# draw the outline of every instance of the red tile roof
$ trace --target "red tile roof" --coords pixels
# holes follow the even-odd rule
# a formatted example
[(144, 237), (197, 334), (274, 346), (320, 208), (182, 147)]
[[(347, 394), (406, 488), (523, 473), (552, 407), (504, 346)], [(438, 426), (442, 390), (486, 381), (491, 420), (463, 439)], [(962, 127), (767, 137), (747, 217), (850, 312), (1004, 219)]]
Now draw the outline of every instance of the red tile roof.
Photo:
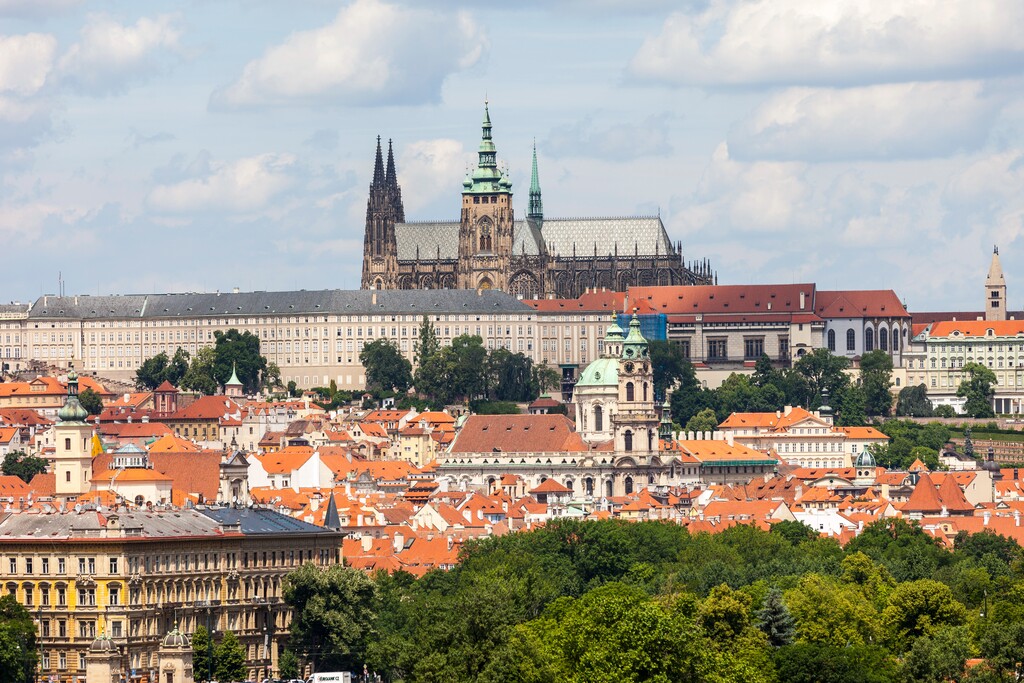
[(959, 336), (970, 337), (984, 337), (991, 328), (995, 336), (1013, 336), (1024, 335), (1024, 320), (1009, 320), (995, 321), (978, 320), (974, 321), (944, 321), (933, 323), (928, 337), (946, 337), (955, 336), (953, 332), (958, 332)]
[[(629, 287), (629, 307), (646, 301), (657, 313), (690, 315), (694, 314), (711, 315), (767, 315), (783, 313), (803, 313), (812, 314), (815, 297), (815, 285), (811, 283), (798, 284), (674, 286), (668, 287)], [(800, 292), (804, 293), (804, 308), (800, 307)]]
[(922, 472), (915, 488), (907, 502), (902, 507), (904, 512), (914, 512), (926, 514), (936, 514), (942, 511), (943, 505), (939, 498), (938, 491), (927, 472)]
[(494, 452), (516, 453), (527, 452), (534, 453), (543, 452), (568, 451), (577, 452), (589, 450), (584, 441), (574, 430), (574, 424), (563, 415), (474, 415), (469, 417), (451, 447), (450, 453), (471, 453)]
[(842, 290), (840, 291), (818, 291), (815, 300), (815, 312), (823, 318), (858, 318), (862, 317), (883, 318), (910, 318), (909, 314), (893, 290)]

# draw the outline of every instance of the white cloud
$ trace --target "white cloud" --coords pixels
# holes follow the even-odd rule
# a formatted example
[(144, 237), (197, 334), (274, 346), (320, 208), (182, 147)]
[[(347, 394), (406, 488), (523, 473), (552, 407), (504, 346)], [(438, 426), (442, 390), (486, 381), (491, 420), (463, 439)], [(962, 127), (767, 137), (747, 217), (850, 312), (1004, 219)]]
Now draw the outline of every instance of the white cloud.
[(888, 0), (884, 2), (801, 0), (719, 0), (701, 14), (674, 13), (665, 21), (659, 34), (647, 39), (629, 64), (631, 73), (639, 78), (679, 85), (733, 86), (740, 85), (845, 85), (920, 80), (935, 80), (1017, 72), (1024, 63), (1024, 4), (1016, 0), (949, 0), (939, 3), (928, 0)]
[(296, 157), (288, 154), (265, 154), (228, 162), (212, 161), (200, 165), (205, 170), (199, 175), (176, 182), (156, 186), (147, 197), (147, 204), (156, 211), (172, 213), (200, 212), (205, 211), (251, 212), (267, 207), (273, 199), (295, 184), (295, 173)]
[(1006, 98), (1000, 94), (993, 94), (977, 81), (955, 81), (879, 85), (841, 89), (789, 88), (770, 97), (733, 128), (728, 138), (731, 157), (738, 159), (809, 160), (820, 161), (943, 157), (961, 151), (973, 151), (985, 144), (992, 123)]
[(80, 31), (80, 41), (72, 45), (61, 57), (59, 67), (63, 79), (80, 90), (100, 94), (119, 91), (132, 82), (143, 80), (162, 67), (162, 60), (168, 51), (176, 49), (181, 35), (178, 16), (165, 14), (153, 18), (143, 17), (132, 25), (122, 24), (104, 15), (92, 15)]
[(42, 89), (53, 67), (57, 43), (56, 38), (50, 34), (30, 33), (20, 35), (0, 36), (0, 93), (10, 93), (20, 96), (30, 96)]
[(650, 116), (641, 124), (619, 123), (603, 128), (595, 129), (590, 120), (555, 128), (544, 143), (545, 153), (555, 157), (588, 157), (616, 161), (626, 161), (642, 157), (668, 155), (673, 151), (666, 132), (671, 115), (664, 114), (659, 116)]
[(461, 189), (460, 183), (472, 158), (460, 142), (452, 139), (432, 139), (418, 141), (408, 145), (399, 153), (396, 161), (398, 177), (402, 188), (404, 203), (407, 217), (415, 216), (418, 211), (438, 198), (456, 195)]
[(215, 107), (275, 106), (323, 102), (360, 105), (434, 102), (439, 100), (441, 86), (447, 75), (471, 67), (480, 59), (488, 45), (484, 33), (464, 11), (454, 14), (400, 7), (375, 0), (358, 0), (342, 9), (332, 23), (319, 29), (293, 33), (282, 43), (268, 49), (263, 56), (248, 63), (237, 81), (213, 93), (210, 105)]

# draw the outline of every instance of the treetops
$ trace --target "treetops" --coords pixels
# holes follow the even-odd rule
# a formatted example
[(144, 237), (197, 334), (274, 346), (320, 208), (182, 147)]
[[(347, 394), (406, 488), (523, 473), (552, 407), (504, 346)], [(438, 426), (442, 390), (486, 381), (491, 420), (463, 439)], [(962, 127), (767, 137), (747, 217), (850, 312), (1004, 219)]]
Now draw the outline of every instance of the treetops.
[[(989, 533), (962, 535), (950, 551), (915, 525), (893, 518), (873, 523), (844, 548), (795, 522), (778, 523), (768, 531), (741, 524), (714, 535), (689, 533), (685, 527), (664, 523), (553, 521), (542, 529), (465, 543), (459, 566), (449, 572), (434, 571), (417, 580), (405, 573), (367, 575), (345, 567), (304, 568), (289, 576), (284, 597), (296, 609), (290, 648), (302, 659), (316, 659), (318, 668), (370, 669), (389, 681), (712, 681), (907, 681), (1012, 680), (1024, 636), (1024, 575), (1021, 549), (1015, 542)], [(987, 661), (967, 674), (967, 658), (978, 656)]]

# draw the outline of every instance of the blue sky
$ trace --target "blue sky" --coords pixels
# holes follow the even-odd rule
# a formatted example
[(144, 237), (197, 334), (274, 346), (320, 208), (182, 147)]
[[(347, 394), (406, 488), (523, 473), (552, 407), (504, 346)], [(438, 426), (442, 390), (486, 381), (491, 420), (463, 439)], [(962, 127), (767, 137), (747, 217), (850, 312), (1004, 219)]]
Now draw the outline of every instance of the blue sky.
[(499, 159), (512, 172), (517, 213), (525, 213), (531, 144), (536, 139), (547, 216), (661, 214), (673, 240), (682, 240), (687, 258), (710, 257), (722, 284), (816, 281), (820, 288), (892, 288), (915, 310), (982, 308), (981, 286), (993, 244), (999, 244), (1013, 308), (1024, 306), (1024, 239), (1024, 116), (1024, 4), (1016, 0), (842, 0), (523, 0), (501, 3), (407, 0), (240, 0), (135, 1), (0, 0), (0, 300), (25, 300), (56, 291), (59, 273), (68, 293), (94, 294), (259, 289), (358, 287), (366, 199), (376, 135), (393, 138), (408, 219), (457, 219), (461, 178), (474, 158), (484, 97), (489, 98)]

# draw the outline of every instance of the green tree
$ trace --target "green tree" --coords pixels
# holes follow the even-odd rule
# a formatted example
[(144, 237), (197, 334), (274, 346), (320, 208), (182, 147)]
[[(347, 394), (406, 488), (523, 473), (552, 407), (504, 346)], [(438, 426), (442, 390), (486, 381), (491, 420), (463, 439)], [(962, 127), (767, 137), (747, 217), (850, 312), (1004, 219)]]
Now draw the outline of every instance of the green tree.
[(297, 656), (291, 649), (285, 648), (280, 655), (278, 665), (278, 674), (281, 678), (287, 680), (299, 678), (299, 661)]
[(965, 365), (963, 370), (967, 376), (957, 389), (957, 396), (965, 398), (964, 413), (971, 417), (979, 418), (994, 417), (994, 412), (992, 408), (992, 401), (994, 394), (993, 386), (996, 382), (996, 377), (993, 371), (981, 364), (973, 362)]
[(273, 362), (268, 362), (266, 371), (263, 378), (263, 388), (269, 391), (272, 391), (282, 385), (281, 374), (281, 370), (277, 363)]
[(91, 415), (99, 415), (103, 410), (103, 403), (101, 398), (98, 393), (91, 388), (87, 388), (79, 393), (79, 401), (83, 408)]
[(964, 430), (964, 454), (968, 457), (972, 458), (976, 457), (972, 437), (972, 430), (970, 426), (967, 426)]
[(896, 416), (915, 417), (929, 417), (933, 416), (934, 412), (933, 406), (927, 394), (927, 388), (924, 383), (914, 386), (907, 386), (900, 390), (897, 401), (896, 412)]
[(561, 376), (557, 368), (549, 367), (545, 361), (540, 364), (532, 366), (532, 376), (531, 378), (532, 390), (531, 400), (536, 398), (542, 394), (551, 392), (559, 389), (561, 381)]
[(244, 680), (247, 675), (247, 659), (245, 650), (238, 640), (233, 631), (227, 631), (215, 649), (214, 657), (215, 661), (215, 676), (218, 681), (237, 681)]
[(415, 351), (415, 362), (417, 371), (427, 363), (440, 349), (440, 344), (437, 338), (435, 329), (427, 315), (424, 315), (419, 329), (418, 340)]
[(687, 422), (685, 426), (685, 431), (690, 432), (710, 432), (715, 431), (719, 423), (716, 413), (710, 408), (705, 408)]
[(362, 668), (368, 643), (373, 639), (376, 616), (377, 594), (373, 580), (360, 570), (339, 566), (331, 566), (325, 570), (309, 562), (287, 576), (283, 597), (294, 611), (291, 627), (291, 647), (314, 665), (314, 670), (356, 670)]
[(208, 681), (213, 680), (214, 667), (213, 656), (213, 643), (209, 632), (205, 626), (197, 626), (191, 638), (193, 654), (193, 665), (194, 677), (196, 681)]
[(214, 347), (202, 347), (192, 358), (188, 370), (182, 378), (180, 385), (183, 389), (199, 392), (206, 395), (211, 395), (215, 394), (219, 386), (215, 376), (216, 353)]
[(29, 612), (17, 602), (13, 595), (8, 594), (0, 598), (0, 680), (13, 683), (32, 683), (35, 679), (35, 671), (38, 659), (38, 648), (36, 642), (36, 628)]
[(874, 350), (863, 355), (860, 364), (860, 382), (865, 395), (865, 404), (867, 415), (887, 417), (892, 409), (892, 395), (890, 389), (892, 385), (892, 375), (893, 365), (891, 356), (887, 352), (880, 350)]
[(164, 381), (166, 370), (169, 360), (166, 352), (161, 352), (143, 362), (136, 372), (136, 386), (141, 389), (153, 390)]
[(260, 353), (260, 338), (248, 331), (241, 333), (234, 327), (225, 332), (214, 331), (214, 346), (215, 356), (213, 376), (219, 386), (223, 386), (230, 378), (233, 371), (237, 373), (238, 379), (243, 383), (243, 390), (247, 393), (254, 393), (258, 391), (267, 368), (267, 360)]
[(934, 417), (943, 418), (955, 418), (957, 415), (956, 410), (951, 405), (943, 404), (935, 407), (933, 413)]
[(896, 680), (896, 666), (890, 655), (881, 647), (861, 644), (846, 646), (841, 646), (818, 643), (798, 643), (777, 650), (776, 661), (779, 680), (788, 683), (890, 683)]
[(367, 388), (371, 390), (406, 392), (412, 384), (412, 365), (400, 352), (397, 343), (386, 338), (381, 338), (365, 345), (359, 355), (360, 361), (365, 369)]
[(286, 388), (289, 396), (293, 398), (299, 396), (299, 390), (297, 384), (294, 380), (290, 380), (287, 384)]
[(801, 403), (811, 410), (816, 409), (821, 403), (823, 392), (827, 390), (830, 396), (830, 401), (839, 402), (850, 380), (845, 372), (850, 363), (848, 359), (834, 355), (826, 348), (818, 348), (800, 358), (792, 369), (806, 381), (805, 394)]
[(869, 644), (877, 640), (882, 632), (878, 613), (869, 597), (858, 587), (841, 583), (832, 578), (816, 574), (805, 574), (785, 595), (787, 605), (795, 620), (799, 640), (842, 647), (848, 644)]
[(184, 348), (178, 347), (165, 369), (163, 379), (167, 381), (174, 386), (178, 386), (181, 380), (187, 372), (190, 365), (190, 354)]
[(752, 382), (756, 387), (775, 386), (781, 389), (783, 388), (783, 373), (773, 367), (771, 360), (766, 354), (762, 354), (755, 363), (754, 371), (751, 377)]
[(475, 335), (460, 335), (452, 340), (450, 349), (454, 363), (455, 394), (460, 399), (475, 399), (484, 395), (487, 387), (487, 351), (484, 347), (482, 337)]
[(492, 351), (487, 358), (487, 381), (490, 396), (499, 401), (508, 401), (519, 402), (531, 400), (535, 395), (533, 389), (533, 369), (532, 360), (520, 353), (515, 353), (503, 348), (499, 348)]
[(837, 424), (841, 426), (864, 426), (867, 421), (867, 395), (862, 384), (851, 384), (844, 392), (838, 411)]
[(967, 660), (971, 651), (970, 635), (967, 627), (947, 627), (937, 628), (933, 635), (919, 637), (904, 658), (903, 665), (904, 679), (916, 683), (943, 683), (962, 680)]
[(4, 457), (2, 464), (0, 468), (5, 475), (17, 476), (27, 483), (37, 474), (45, 473), (48, 467), (48, 463), (46, 459), (28, 455), (22, 450), (8, 452)]
[(796, 636), (795, 621), (784, 601), (781, 593), (778, 589), (773, 587), (765, 597), (761, 609), (756, 612), (757, 622), (758, 627), (766, 636), (770, 645), (777, 647), (788, 645), (793, 642)]
[(959, 626), (967, 621), (967, 609), (953, 597), (951, 589), (945, 584), (928, 578), (898, 584), (890, 596), (889, 603), (883, 612), (883, 624), (889, 640), (894, 647), (902, 651), (909, 649), (915, 638), (925, 635), (932, 635), (939, 626)]
[(649, 342), (648, 346), (653, 374), (653, 381), (656, 400), (662, 400), (668, 390), (684, 379), (692, 367), (688, 359), (684, 356), (680, 345), (671, 341), (655, 340)]

